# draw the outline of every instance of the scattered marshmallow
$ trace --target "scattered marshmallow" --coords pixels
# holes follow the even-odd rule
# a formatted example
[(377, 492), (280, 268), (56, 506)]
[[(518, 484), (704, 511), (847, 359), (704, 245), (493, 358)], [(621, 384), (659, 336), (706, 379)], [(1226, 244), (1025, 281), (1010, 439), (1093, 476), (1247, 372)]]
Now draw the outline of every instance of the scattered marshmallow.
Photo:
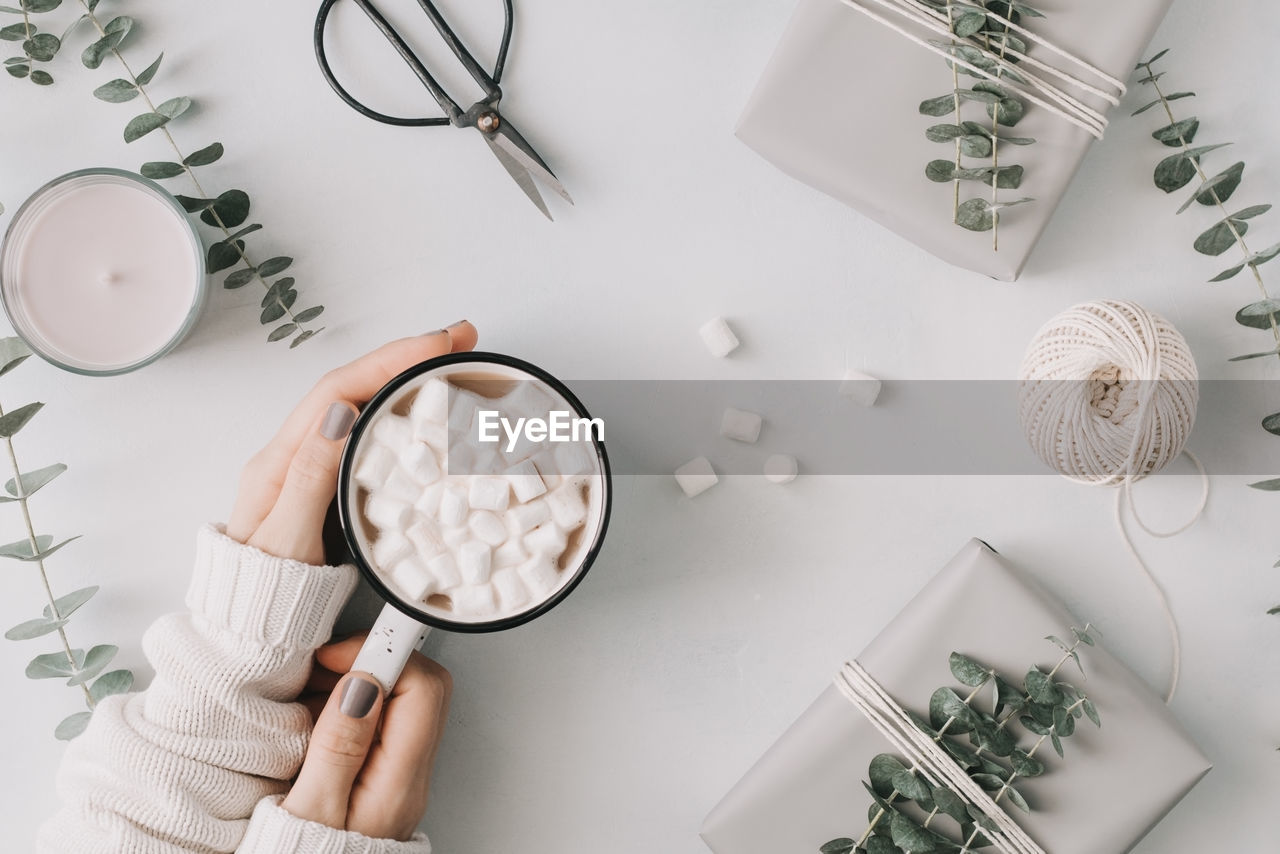
[(582, 495), (582, 488), (579, 482), (569, 481), (547, 495), (545, 500), (557, 526), (565, 530), (573, 530), (586, 521), (588, 509)]
[(439, 529), (431, 519), (423, 518), (411, 525), (406, 534), (406, 538), (413, 546), (419, 558), (426, 560), (446, 550), (446, 545)]
[(408, 417), (391, 414), (377, 418), (372, 429), (372, 434), (375, 440), (385, 448), (394, 449), (404, 447), (412, 440), (413, 428)]
[(427, 569), (437, 581), (440, 589), (446, 589), (455, 587), (461, 583), (461, 578), (454, 555), (450, 552), (444, 552), (426, 561)]
[(560, 585), (560, 574), (553, 560), (543, 555), (537, 555), (519, 566), (516, 571), (524, 583), (531, 591), (536, 598), (541, 599), (546, 597)]
[(413, 546), (401, 533), (393, 531), (382, 535), (373, 543), (373, 558), (376, 565), (380, 567), (392, 567), (405, 558), (413, 554)]
[(527, 560), (529, 556), (518, 539), (510, 539), (498, 547), (493, 551), (492, 563), (495, 570), (517, 566)]
[(722, 317), (716, 316), (701, 326), (699, 332), (708, 351), (717, 358), (724, 358), (739, 346), (740, 342), (728, 323)]
[(477, 435), (472, 431), (475, 421), (477, 408), (491, 408), (482, 398), (471, 392), (459, 389), (454, 389), (450, 391), (451, 398), (447, 423), (450, 434)]
[(504, 478), (494, 477), (476, 477), (470, 480), (468, 500), (470, 507), (482, 510), (501, 512), (507, 510), (511, 490), (509, 481)]
[(733, 408), (725, 408), (722, 418), (720, 430), (722, 436), (739, 442), (754, 443), (758, 440), (762, 425), (762, 417), (758, 414)]
[(363, 453), (354, 471), (354, 478), (358, 484), (370, 489), (375, 489), (382, 486), (395, 468), (397, 463), (396, 455), (391, 450), (378, 444), (374, 444)]
[(881, 390), (882, 384), (881, 380), (854, 370), (846, 370), (839, 387), (839, 395), (846, 397), (858, 404), (867, 407), (873, 406)]
[(556, 445), (554, 451), (557, 470), (562, 477), (585, 474), (595, 471), (596, 467), (595, 462), (596, 455), (593, 446), (585, 442), (577, 441), (571, 441)]
[(695, 497), (718, 483), (718, 479), (710, 462), (703, 455), (693, 459), (676, 469), (674, 474), (676, 481), (688, 497)]
[(439, 511), (439, 520), (444, 526), (457, 527), (462, 525), (468, 514), (467, 492), (463, 487), (453, 484), (446, 486), (440, 498)]
[(471, 617), (491, 617), (497, 615), (497, 602), (493, 587), (488, 584), (480, 585), (466, 585), (454, 589), (449, 593), (455, 613)]
[(446, 486), (443, 481), (438, 481), (424, 488), (418, 499), (414, 504), (414, 509), (419, 515), (432, 518), (437, 516), (439, 510), (440, 502)]
[(774, 454), (769, 457), (764, 464), (763, 471), (765, 478), (773, 483), (782, 484), (788, 483), (796, 479), (798, 472), (798, 462), (794, 456), (783, 454)]
[[(365, 518), (385, 534), (400, 532), (407, 528), (412, 514), (412, 508), (410, 504), (380, 493), (372, 493), (366, 501), (364, 511)], [(379, 561), (380, 565), (387, 566), (385, 562)]]
[(551, 511), (545, 500), (540, 499), (524, 504), (520, 504), (509, 508), (506, 515), (507, 525), (513, 534), (519, 536), (552, 519)]
[(533, 500), (547, 491), (546, 485), (532, 460), (526, 459), (506, 469), (503, 474), (509, 483), (517, 501), (523, 503)]
[(389, 499), (408, 505), (413, 505), (422, 495), (422, 485), (403, 469), (397, 467), (391, 473), (381, 488), (370, 494), (375, 497)]
[(501, 400), (501, 407), (504, 411), (518, 414), (525, 417), (545, 417), (557, 404), (539, 383), (521, 380)]
[(410, 556), (397, 563), (390, 573), (392, 581), (399, 590), (411, 600), (423, 601), (438, 589), (438, 582), (417, 557)]
[(468, 526), (476, 538), (491, 546), (497, 546), (506, 541), (508, 534), (506, 523), (498, 516), (492, 512), (485, 510), (476, 510), (471, 513), (468, 519)]
[(447, 548), (452, 552), (456, 553), (463, 543), (472, 538), (469, 528), (466, 525), (457, 527), (445, 527), (442, 531), (442, 538)]
[(529, 600), (529, 591), (519, 574), (514, 568), (507, 568), (494, 573), (492, 577), (492, 584), (498, 599), (504, 611), (514, 613), (523, 607)]
[(417, 441), (422, 442), (439, 452), (443, 452), (449, 444), (447, 423), (443, 419), (439, 421), (421, 421), (415, 422), (413, 430), (413, 438)]
[(418, 425), (430, 423), (435, 424), (443, 424), (448, 420), (450, 388), (445, 381), (437, 377), (431, 377), (421, 385), (411, 406), (409, 416), (415, 425), (415, 432)]
[(427, 485), (434, 483), (440, 478), (441, 472), (433, 449), (426, 443), (419, 441), (412, 441), (400, 455), (399, 460), (400, 467), (406, 471), (418, 484)]
[(565, 551), (567, 544), (567, 535), (553, 523), (544, 523), (531, 531), (523, 538), (522, 545), (533, 555), (553, 559), (558, 557)]
[(492, 553), (488, 545), (477, 540), (469, 540), (460, 547), (458, 554), (457, 566), (465, 584), (485, 584), (490, 578)]

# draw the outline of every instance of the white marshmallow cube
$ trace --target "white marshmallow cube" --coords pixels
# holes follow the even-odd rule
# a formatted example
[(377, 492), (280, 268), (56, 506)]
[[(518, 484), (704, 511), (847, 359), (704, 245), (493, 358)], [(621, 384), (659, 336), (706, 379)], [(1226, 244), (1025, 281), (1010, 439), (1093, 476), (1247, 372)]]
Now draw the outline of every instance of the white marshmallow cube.
[(738, 347), (740, 342), (727, 322), (721, 317), (717, 316), (708, 321), (700, 327), (699, 333), (708, 351), (717, 358), (722, 358), (726, 356)]
[(380, 568), (391, 568), (414, 553), (414, 548), (404, 535), (398, 532), (388, 532), (377, 538), (372, 544), (372, 556), (375, 565)]
[(436, 482), (424, 487), (418, 499), (413, 505), (416, 513), (422, 516), (433, 518), (437, 516), (442, 496), (446, 487), (444, 480), (437, 480)]
[(755, 443), (759, 437), (762, 425), (762, 419), (760, 415), (752, 412), (727, 407), (723, 413), (720, 430), (721, 435), (732, 440), (745, 443)]
[(449, 405), (450, 387), (446, 382), (438, 377), (431, 377), (422, 384), (411, 406), (409, 416), (414, 423), (416, 432), (419, 425), (431, 423), (438, 424), (446, 424), (449, 413)]
[(412, 508), (410, 504), (380, 493), (372, 493), (366, 501), (364, 513), (366, 519), (383, 533), (400, 532), (407, 528), (412, 514)]
[(413, 440), (427, 444), (438, 453), (445, 453), (449, 443), (447, 423), (443, 420), (438, 422), (434, 421), (423, 421), (415, 423), (413, 431)]
[(384, 498), (411, 505), (421, 497), (423, 486), (408, 473), (397, 466), (391, 473), (381, 488), (370, 492), (372, 497)]
[(372, 434), (375, 440), (386, 448), (397, 451), (412, 441), (413, 427), (408, 417), (392, 414), (379, 416), (372, 427)]
[(563, 477), (568, 477), (574, 475), (592, 473), (595, 469), (596, 456), (593, 446), (585, 442), (577, 442), (571, 441), (555, 445), (555, 461), (559, 474)]
[(504, 478), (496, 477), (475, 477), (470, 482), (468, 502), (471, 507), (476, 509), (501, 512), (508, 508), (510, 493), (510, 482)]
[(516, 613), (529, 601), (530, 593), (517, 571), (513, 567), (494, 572), (492, 579), (492, 585), (503, 611), (507, 613)]
[(532, 558), (517, 568), (517, 572), (536, 600), (546, 599), (559, 585), (560, 575), (553, 560), (547, 557), (539, 555)]
[(353, 475), (358, 484), (370, 489), (376, 489), (382, 486), (395, 468), (397, 463), (396, 455), (389, 449), (380, 445), (372, 443), (364, 449), (360, 459), (355, 468)]
[(456, 614), (466, 617), (490, 617), (497, 616), (497, 602), (493, 587), (487, 584), (482, 585), (465, 585), (452, 590), (449, 595), (453, 603), (453, 609)]
[(457, 566), (464, 583), (477, 585), (487, 583), (490, 577), (492, 552), (487, 544), (476, 540), (470, 540), (461, 546), (458, 553)]
[(468, 515), (467, 491), (461, 486), (454, 484), (446, 486), (440, 498), (439, 511), (439, 520), (444, 526), (455, 527), (463, 525)]
[(581, 483), (571, 480), (548, 494), (545, 499), (556, 525), (566, 531), (575, 529), (585, 522), (587, 515), (587, 506), (583, 498)]
[(501, 399), (501, 408), (516, 417), (533, 417), (546, 418), (551, 409), (556, 406), (553, 398), (539, 381), (522, 380)]
[(674, 474), (676, 480), (680, 487), (688, 497), (695, 497), (718, 483), (718, 478), (713, 469), (710, 462), (703, 456), (699, 456), (677, 468)]
[(509, 483), (517, 501), (522, 503), (530, 501), (546, 492), (546, 486), (532, 460), (526, 459), (506, 469), (503, 474)]
[(391, 580), (400, 593), (409, 599), (420, 602), (438, 590), (438, 582), (418, 558), (412, 556), (399, 561), (391, 571)]
[(863, 373), (853, 370), (847, 370), (840, 383), (839, 390), (839, 395), (848, 398), (858, 404), (867, 407), (873, 406), (881, 390), (882, 384), (881, 380)]
[(400, 454), (399, 461), (400, 467), (406, 471), (416, 482), (422, 485), (428, 485), (437, 481), (442, 474), (433, 449), (427, 444), (420, 441), (412, 441)]
[(411, 525), (406, 533), (406, 537), (413, 546), (419, 558), (424, 561), (444, 551), (446, 546), (440, 531), (434, 522), (428, 518), (422, 518)]
[(468, 526), (475, 537), (490, 546), (497, 546), (506, 541), (508, 534), (505, 522), (498, 516), (490, 511), (482, 510), (476, 510), (471, 513), (468, 519)]
[(526, 534), (522, 541), (523, 547), (531, 554), (535, 556), (542, 556), (553, 560), (559, 557), (565, 550), (567, 543), (566, 533), (550, 522), (539, 526)]
[(509, 530), (516, 536), (522, 535), (540, 525), (551, 520), (551, 510), (544, 499), (538, 499), (525, 504), (521, 504), (510, 507), (506, 514), (506, 520)]
[(441, 536), (446, 546), (446, 548), (453, 552), (457, 552), (461, 545), (473, 537), (468, 526), (463, 525), (456, 527), (444, 527), (441, 531)]
[(531, 461), (534, 465), (548, 490), (553, 488), (561, 482), (562, 478), (560, 466), (556, 459), (554, 447), (549, 446), (544, 448), (532, 457)]
[(529, 556), (519, 541), (515, 539), (510, 539), (495, 549), (493, 553), (492, 564), (495, 570), (517, 566), (527, 560)]
[(437, 581), (439, 589), (446, 589), (455, 587), (461, 583), (461, 576), (458, 570), (456, 560), (451, 552), (446, 551), (439, 554), (427, 561), (426, 565), (428, 570)]
[(448, 429), (451, 434), (459, 434), (469, 436), (473, 441), (477, 435), (474, 429), (477, 408), (492, 408), (480, 397), (474, 393), (459, 389), (454, 389), (450, 391), (451, 397), (448, 419)]
[(798, 462), (794, 456), (783, 454), (774, 454), (769, 457), (764, 464), (763, 471), (765, 478), (773, 483), (782, 484), (788, 483), (796, 479), (798, 472)]

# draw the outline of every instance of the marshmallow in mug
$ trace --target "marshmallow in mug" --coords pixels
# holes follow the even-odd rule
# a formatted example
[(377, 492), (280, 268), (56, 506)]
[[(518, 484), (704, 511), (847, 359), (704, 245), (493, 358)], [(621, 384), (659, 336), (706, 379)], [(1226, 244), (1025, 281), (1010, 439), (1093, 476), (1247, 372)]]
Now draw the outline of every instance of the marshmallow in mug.
[[(573, 409), (539, 382), (526, 379), (502, 383), (506, 393), (490, 398), (476, 391), (504, 377), (483, 377), (462, 387), (430, 374), (405, 406), (403, 398), (375, 417), (356, 454), (353, 473), (375, 572), (404, 600), (447, 612), (449, 620), (488, 620), (517, 614), (551, 597), (570, 577), (601, 519), (602, 472), (590, 441), (534, 442), (525, 431), (514, 435), (507, 429), (519, 419), (551, 421), (555, 411), (573, 413)], [(492, 423), (496, 414), (507, 421), (496, 442), (480, 442), (482, 420)]]

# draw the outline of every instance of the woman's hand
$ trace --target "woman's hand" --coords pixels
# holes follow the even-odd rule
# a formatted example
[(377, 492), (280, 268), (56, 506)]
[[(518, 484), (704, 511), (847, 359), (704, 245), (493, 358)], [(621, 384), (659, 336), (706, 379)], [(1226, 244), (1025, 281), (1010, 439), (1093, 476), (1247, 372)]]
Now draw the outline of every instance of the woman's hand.
[(352, 426), (359, 406), (368, 401), (386, 382), (418, 362), (447, 353), (474, 349), (477, 338), (476, 329), (465, 320), (444, 329), (416, 337), (397, 340), (325, 375), (296, 408), (270, 443), (253, 457), (242, 472), (238, 495), (227, 525), (227, 536), (272, 555), (313, 564), (323, 564), (322, 525), (336, 490), (336, 476), (344, 441)]
[(359, 832), (369, 837), (408, 840), (426, 810), (432, 765), (447, 716), (451, 687), (450, 675), (438, 664), (414, 652), (389, 697), (384, 700), (377, 682), (365, 674), (353, 673), (343, 676), (355, 659), (364, 639), (361, 635), (319, 649), (316, 654), (317, 667), (301, 700), (310, 706), (317, 721), (301, 771), (281, 806), (292, 815), (329, 826)]

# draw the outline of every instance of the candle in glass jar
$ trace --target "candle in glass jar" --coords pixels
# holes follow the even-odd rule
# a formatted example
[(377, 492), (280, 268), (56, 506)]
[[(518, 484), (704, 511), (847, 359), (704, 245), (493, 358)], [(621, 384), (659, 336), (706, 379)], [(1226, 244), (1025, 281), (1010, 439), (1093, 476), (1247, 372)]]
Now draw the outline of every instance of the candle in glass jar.
[(205, 297), (203, 255), (198, 237), (178, 203), (157, 185), (138, 176), (114, 170), (87, 170), (61, 177), (35, 193), (14, 216), (0, 254), (0, 277), (5, 307), (14, 326), (35, 352), (61, 367), (87, 374), (115, 374), (141, 367), (174, 348), (194, 324)]

